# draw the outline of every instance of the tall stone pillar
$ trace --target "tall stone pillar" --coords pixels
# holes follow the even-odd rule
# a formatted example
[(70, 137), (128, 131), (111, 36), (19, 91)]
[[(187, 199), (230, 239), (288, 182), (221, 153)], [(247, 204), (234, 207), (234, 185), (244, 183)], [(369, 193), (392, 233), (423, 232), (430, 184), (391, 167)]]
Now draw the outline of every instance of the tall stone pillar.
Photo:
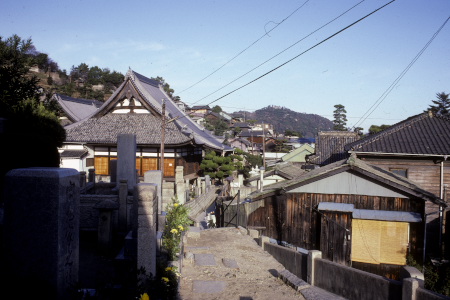
[(78, 282), (79, 262), (79, 216), (80, 176), (78, 170), (66, 168), (28, 168), (26, 169), (15, 169), (8, 172), (5, 179), (4, 228), (4, 268), (6, 285), (15, 286), (19, 283), (31, 291), (39, 292), (39, 296), (45, 299), (74, 299), (75, 286)]
[(157, 239), (156, 229), (157, 225), (157, 210), (156, 187), (155, 185), (146, 183), (140, 183), (134, 186), (134, 205), (136, 205), (134, 211), (136, 212), (137, 220), (137, 269), (145, 268), (146, 274), (156, 276), (156, 261)]
[(136, 183), (136, 152), (137, 148), (136, 141), (136, 136), (132, 134), (119, 134), (117, 138), (118, 143), (117, 148), (118, 161), (117, 162), (117, 189), (119, 184), (120, 180), (124, 179), (127, 180), (129, 190), (133, 192), (133, 188)]

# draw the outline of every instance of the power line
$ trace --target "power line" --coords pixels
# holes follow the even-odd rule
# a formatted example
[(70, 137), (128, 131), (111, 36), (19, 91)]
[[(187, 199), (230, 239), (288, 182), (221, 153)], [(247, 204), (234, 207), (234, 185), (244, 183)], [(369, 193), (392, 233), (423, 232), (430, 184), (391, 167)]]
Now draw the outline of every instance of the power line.
[(209, 94), (200, 99), (193, 103), (197, 103), (202, 100), (221, 90), (240, 79), (246, 75), (250, 73), (268, 62), (285, 52), (299, 43), (315, 33), (333, 22), (341, 17), (365, 1), (366, 0), (361, 1), (345, 11), (330, 21), (326, 23), (317, 29), (313, 31), (296, 42), (275, 55), (253, 68), (247, 72), (236, 78), (230, 82)]
[(431, 38), (407, 66), (393, 82), (383, 93), (378, 99), (361, 118), (353, 127), (353, 129), (355, 128), (367, 119), (375, 110), (386, 98), (391, 92), (398, 83), (406, 74), (409, 70), (425, 51), (432, 42), (437, 36), (449, 20), (450, 18), (449, 16), (445, 21), (440, 27), (433, 35)]
[[(370, 13), (361, 18), (331, 35), (304, 51), (292, 58), (280, 65), (258, 77), (243, 85), (214, 100), (206, 105), (210, 105), (220, 100), (241, 89), (253, 83), (275, 71), (299, 57), (320, 45), (334, 37), (353, 26), (375, 13), (390, 4), (397, 0), (393, 0), (389, 2), (376, 9)], [(176, 117), (171, 120), (172, 121), (178, 120), (185, 117), (187, 117), (191, 114), (184, 114), (186, 115)]]
[(182, 93), (197, 85), (198, 84), (211, 76), (220, 70), (228, 64), (235, 59), (254, 45), (266, 36), (280, 25), (289, 18), (306, 4), (310, 0), (306, 0), (301, 6), (296, 9), (279, 23), (276, 23), (277, 25), (268, 31), (265, 31), (265, 34), (252, 43), (229, 60), (217, 69), (212, 72), (200, 80), (178, 93)]
[(209, 105), (220, 100), (241, 89), (253, 83), (275, 71), (279, 69), (299, 57), (320, 45), (334, 37), (353, 26), (366, 18), (380, 10), (390, 4), (396, 1), (397, 0), (393, 0), (373, 11), (365, 16), (345, 27), (333, 34), (328, 37), (317, 43), (313, 46), (304, 51), (292, 58), (280, 65), (258, 77), (243, 85), (214, 100), (209, 103), (208, 105)]

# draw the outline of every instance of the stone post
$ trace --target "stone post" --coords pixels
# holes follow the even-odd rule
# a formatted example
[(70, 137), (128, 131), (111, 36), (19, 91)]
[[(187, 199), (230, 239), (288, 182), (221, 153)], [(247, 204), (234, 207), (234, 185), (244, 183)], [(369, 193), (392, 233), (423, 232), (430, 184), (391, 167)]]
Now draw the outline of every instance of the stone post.
[(157, 236), (156, 232), (157, 218), (157, 212), (156, 185), (145, 183), (140, 183), (134, 186), (134, 202), (137, 207), (134, 211), (137, 211), (137, 269), (144, 268), (147, 276), (151, 274), (154, 276), (156, 275), (156, 258)]
[(128, 185), (128, 189), (133, 192), (133, 188), (136, 183), (136, 151), (137, 147), (136, 142), (136, 136), (132, 134), (119, 134), (117, 138), (117, 153), (118, 157), (117, 168), (117, 180), (119, 181), (126, 178)]
[(196, 184), (194, 185), (196, 185), (194, 190), (196, 195), (199, 196), (200, 196), (201, 192), (202, 194), (201, 187), (201, 182), (202, 182), (200, 177), (199, 176), (196, 180)]
[(420, 286), (419, 280), (418, 280), (414, 278), (404, 278), (402, 282), (402, 300), (416, 300), (417, 298), (417, 290)]
[(144, 183), (151, 183), (156, 185), (157, 186), (157, 190), (156, 194), (158, 203), (158, 212), (159, 214), (162, 210), (162, 172), (159, 170), (153, 170), (145, 172), (144, 177)]
[(113, 183), (117, 183), (117, 159), (114, 159), (110, 160), (109, 169), (110, 167), (110, 182)]
[(318, 259), (322, 258), (322, 252), (317, 250), (309, 250), (308, 254), (307, 265), (307, 281), (310, 285), (314, 285), (315, 267), (315, 260)]
[(238, 177), (238, 187), (239, 187), (243, 186), (244, 178), (243, 174), (239, 174)]
[(184, 167), (182, 166), (177, 166), (176, 168), (175, 179), (175, 183), (176, 193), (178, 201), (180, 204), (184, 204), (186, 201), (186, 193), (185, 195), (186, 190), (186, 186), (184, 180)]
[(98, 236), (98, 244), (99, 248), (102, 253), (107, 254), (112, 250), (113, 238), (113, 220), (112, 215), (113, 211), (118, 209), (120, 205), (116, 202), (111, 200), (103, 200), (95, 205), (94, 208), (99, 210)]
[(5, 177), (4, 228), (3, 227), (5, 268), (1, 271), (6, 273), (4, 286), (15, 286), (19, 284), (31, 291), (38, 291), (41, 298), (46, 299), (73, 299), (76, 285), (78, 281), (79, 263), (79, 224), (80, 212), (79, 208), (80, 188), (80, 175), (77, 170), (66, 168), (28, 168), (26, 169), (15, 169), (8, 172)]
[(206, 192), (206, 183), (205, 181), (201, 181), (201, 194), (205, 194)]
[(92, 169), (92, 168), (88, 170), (88, 181), (91, 183), (95, 183), (95, 169)]
[(86, 186), (86, 173), (85, 171), (81, 171), (79, 172), (80, 176), (80, 188), (82, 188)]
[(127, 205), (128, 187), (127, 180), (125, 179), (121, 179), (119, 185), (119, 189), (118, 193), (119, 197), (119, 210), (118, 214), (119, 220), (118, 218), (119, 232), (121, 232), (124, 236), (127, 232), (128, 225), (127, 212)]
[(210, 189), (211, 185), (211, 180), (209, 175), (205, 175), (205, 182), (206, 188), (206, 192)]

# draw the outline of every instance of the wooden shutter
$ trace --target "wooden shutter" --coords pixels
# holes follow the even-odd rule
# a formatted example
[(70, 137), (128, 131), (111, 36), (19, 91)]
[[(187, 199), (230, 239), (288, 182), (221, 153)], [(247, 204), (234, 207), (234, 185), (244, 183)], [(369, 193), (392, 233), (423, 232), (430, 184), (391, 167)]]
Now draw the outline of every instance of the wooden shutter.
[(164, 177), (174, 177), (175, 175), (175, 159), (171, 158), (164, 158)]
[(107, 157), (100, 157), (96, 156), (94, 162), (95, 173), (99, 175), (108, 175), (109, 173), (109, 158)]
[(354, 219), (352, 221), (352, 261), (356, 261), (373, 264), (378, 264), (382, 263), (400, 265), (406, 265), (406, 260), (407, 248), (409, 240), (409, 223), (403, 222), (394, 222), (370, 220)]
[(144, 173), (150, 170), (158, 170), (158, 159), (156, 158), (150, 158), (144, 157), (146, 158), (142, 158), (142, 175), (146, 174)]

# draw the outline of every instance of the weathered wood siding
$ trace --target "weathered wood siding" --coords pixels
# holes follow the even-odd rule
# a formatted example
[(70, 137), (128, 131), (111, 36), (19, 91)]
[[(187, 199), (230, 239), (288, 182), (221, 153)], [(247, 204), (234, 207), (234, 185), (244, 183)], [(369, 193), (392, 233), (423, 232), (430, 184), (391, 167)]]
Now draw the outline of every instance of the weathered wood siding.
[[(248, 216), (248, 226), (262, 226), (266, 227), (264, 234), (272, 238), (282, 241), (310, 250), (314, 249), (322, 251), (325, 258), (349, 265), (350, 261), (351, 240), (344, 239), (346, 233), (345, 229), (349, 230), (350, 237), (352, 227), (350, 214), (325, 212), (324, 216), (317, 209), (319, 202), (328, 202), (354, 204), (356, 209), (380, 210), (413, 212), (420, 213), (423, 220), (424, 202), (418, 199), (366, 196), (362, 195), (317, 194), (307, 193), (289, 193), (284, 195), (272, 196), (264, 199), (264, 207), (260, 207)], [(410, 252), (420, 259), (423, 249), (423, 222), (410, 224)]]
[[(426, 190), (440, 197), (441, 164), (432, 160), (418, 159), (408, 159), (388, 158), (360, 157), (363, 160), (371, 164), (389, 171), (391, 169), (407, 169), (407, 175), (408, 179), (414, 182)], [(444, 161), (444, 169), (443, 176), (444, 184), (450, 184), (450, 161)], [(450, 189), (447, 192), (447, 200), (450, 195)]]
[(322, 257), (331, 261), (350, 266), (351, 264), (351, 237), (351, 228), (352, 222), (351, 213), (335, 212), (326, 211), (328, 212), (322, 212), (321, 223), (320, 248), (322, 252)]

